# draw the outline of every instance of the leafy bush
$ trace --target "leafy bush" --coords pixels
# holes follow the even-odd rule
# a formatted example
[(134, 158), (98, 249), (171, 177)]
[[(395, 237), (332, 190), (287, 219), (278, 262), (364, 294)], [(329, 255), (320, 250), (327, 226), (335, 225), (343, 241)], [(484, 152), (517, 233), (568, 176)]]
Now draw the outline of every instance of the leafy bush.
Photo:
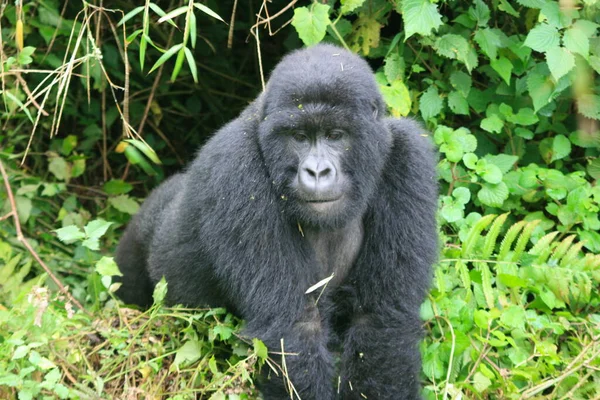
[[(1, 191), (6, 216), (0, 223), (0, 319), (0, 395), (70, 397), (116, 395), (120, 387), (179, 398), (196, 394), (224, 398), (253, 397), (250, 381), (256, 363), (269, 362), (260, 343), (244, 343), (234, 336), (239, 323), (220, 311), (167, 309), (159, 305), (143, 314), (118, 307), (112, 298), (114, 265), (109, 257), (123, 227), (149, 189), (185, 160), (210, 132), (236, 114), (258, 91), (260, 79), (287, 49), (328, 40), (368, 57), (392, 116), (415, 116), (426, 123), (439, 150), (441, 255), (430, 297), (422, 308), (427, 336), (422, 346), (425, 393), (428, 398), (534, 398), (597, 399), (600, 395), (600, 219), (600, 133), (599, 129), (600, 17), (598, 1), (506, 0), (493, 1), (363, 0), (276, 2), (256, 7), (241, 1), (229, 27), (218, 19), (230, 15), (234, 2), (149, 2), (119, 11), (100, 8), (101, 2), (75, 4), (50, 1), (0, 6), (1, 117), (0, 154), (14, 198)], [(255, 49), (244, 44), (250, 30), (261, 50), (253, 64)]]

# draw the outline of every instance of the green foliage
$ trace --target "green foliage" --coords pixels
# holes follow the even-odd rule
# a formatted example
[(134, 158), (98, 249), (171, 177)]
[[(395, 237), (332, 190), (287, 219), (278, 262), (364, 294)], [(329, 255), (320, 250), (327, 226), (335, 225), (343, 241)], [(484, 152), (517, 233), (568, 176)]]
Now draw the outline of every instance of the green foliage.
[[(600, 285), (600, 255), (581, 254), (583, 243), (574, 243), (575, 234), (563, 238), (555, 231), (536, 239), (534, 233), (541, 224), (540, 220), (522, 221), (505, 228), (508, 214), (498, 216), (490, 215), (475, 220), (465, 232), (462, 251), (447, 247), (434, 279), (435, 288), (422, 308), (422, 317), (428, 321), (429, 334), (423, 346), (424, 372), (431, 382), (425, 391), (433, 398), (433, 394), (448, 391), (456, 396), (472, 398), (502, 391), (502, 398), (520, 398), (546, 392), (552, 399), (567, 395), (582, 398), (597, 395), (598, 374), (587, 367), (598, 362), (595, 352), (600, 351), (600, 344), (597, 339), (597, 326), (600, 316), (586, 311), (595, 310), (600, 304), (600, 294), (596, 288)], [(554, 338), (560, 335), (565, 345), (559, 347)], [(555, 374), (563, 378), (556, 382)]]

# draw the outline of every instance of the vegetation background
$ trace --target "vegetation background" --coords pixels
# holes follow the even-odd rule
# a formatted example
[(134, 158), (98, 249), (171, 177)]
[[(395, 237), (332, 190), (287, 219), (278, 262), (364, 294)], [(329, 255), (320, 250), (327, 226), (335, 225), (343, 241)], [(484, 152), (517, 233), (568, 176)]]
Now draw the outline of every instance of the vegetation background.
[(192, 158), (195, 151), (216, 129), (234, 117), (261, 91), (267, 73), (288, 50), (323, 41), (337, 43), (368, 58), (392, 115), (414, 117), (425, 122), (439, 150), (441, 255), (431, 292), (422, 309), (426, 338), (422, 345), (424, 394), (429, 399), (600, 399), (600, 131), (600, 49), (598, 0), (343, 0), (143, 1), (0, 1), (0, 171), (2, 175), (0, 226), (0, 398), (167, 398), (256, 399), (252, 379), (257, 368), (271, 368), (285, 377), (279, 357), (269, 358), (261, 341), (245, 342), (238, 335), (241, 322), (222, 310), (191, 310), (162, 307), (166, 286), (158, 285), (155, 306), (146, 313), (118, 306), (111, 277), (119, 273), (111, 257), (123, 228), (150, 190)]

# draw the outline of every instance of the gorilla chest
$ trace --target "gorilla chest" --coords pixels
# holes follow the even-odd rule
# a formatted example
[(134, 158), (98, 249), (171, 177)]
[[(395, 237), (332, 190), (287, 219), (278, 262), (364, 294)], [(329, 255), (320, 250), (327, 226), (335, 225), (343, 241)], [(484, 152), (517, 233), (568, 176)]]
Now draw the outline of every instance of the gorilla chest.
[(355, 261), (362, 245), (364, 233), (362, 221), (359, 217), (342, 228), (333, 230), (315, 229), (309, 229), (305, 231), (305, 236), (314, 254), (317, 265), (320, 272), (323, 277), (335, 274), (332, 283), (336, 285), (342, 281)]

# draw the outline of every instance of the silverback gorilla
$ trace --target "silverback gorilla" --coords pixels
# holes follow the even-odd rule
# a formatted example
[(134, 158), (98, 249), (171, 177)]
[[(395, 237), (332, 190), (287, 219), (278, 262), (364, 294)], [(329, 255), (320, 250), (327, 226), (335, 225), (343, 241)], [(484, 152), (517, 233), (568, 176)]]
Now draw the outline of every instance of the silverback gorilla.
[[(222, 306), (246, 320), (245, 336), (261, 338), (271, 350), (281, 351), (281, 338), (284, 344), (289, 378), (303, 400), (354, 399), (421, 399), (419, 377), (421, 364), (418, 345), (421, 334), (419, 308), (428, 290), (432, 266), (437, 254), (435, 156), (419, 125), (410, 120), (385, 117), (386, 109), (369, 65), (359, 57), (333, 45), (320, 45), (288, 54), (273, 71), (265, 90), (239, 117), (222, 128), (205, 144), (189, 168), (158, 186), (126, 229), (115, 256), (124, 276), (118, 294), (127, 303), (150, 306), (154, 284), (164, 276), (168, 283), (167, 302), (192, 306)], [(265, 400), (290, 398), (283, 378), (264, 369), (257, 383)], [(327, 285), (307, 294), (307, 288), (332, 275)]]

